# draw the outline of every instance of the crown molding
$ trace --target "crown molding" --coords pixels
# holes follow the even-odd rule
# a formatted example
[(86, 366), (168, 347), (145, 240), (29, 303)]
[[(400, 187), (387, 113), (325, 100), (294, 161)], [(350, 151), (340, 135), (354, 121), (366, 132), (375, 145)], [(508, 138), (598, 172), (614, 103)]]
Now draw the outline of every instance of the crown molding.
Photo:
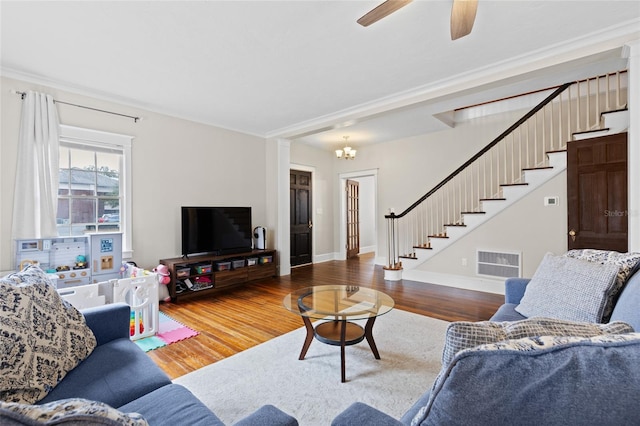
[(281, 137), (293, 139), (315, 133), (314, 129), (333, 129), (346, 126), (363, 120), (368, 117), (475, 88), (518, 76), (553, 66), (559, 65), (624, 46), (640, 39), (640, 19), (636, 19), (596, 31), (587, 35), (572, 39), (480, 68), (468, 72), (457, 74), (442, 80), (349, 108), (267, 133), (266, 138)]
[(218, 123), (202, 120), (177, 113), (167, 108), (161, 108), (127, 98), (69, 83), (51, 79), (40, 75), (32, 74), (6, 67), (0, 67), (0, 76), (32, 84), (65, 92), (75, 96), (81, 96), (100, 101), (118, 105), (118, 106), (135, 109), (137, 114), (144, 118), (144, 113), (147, 112), (164, 115), (171, 117), (218, 128), (224, 130), (265, 139), (267, 137), (263, 134), (258, 134), (237, 129), (226, 127)]
[(596, 54), (623, 47), (629, 44), (636, 45), (640, 39), (640, 19), (635, 19), (573, 39), (481, 68), (451, 76), (451, 77), (332, 113), (261, 134), (227, 127), (215, 122), (207, 121), (177, 113), (167, 108), (161, 108), (123, 97), (85, 87), (51, 79), (41, 75), (27, 73), (6, 67), (0, 67), (0, 76), (43, 86), (134, 109), (142, 113), (147, 111), (264, 139), (281, 138), (290, 139), (351, 125), (372, 116), (386, 113), (401, 108), (483, 86), (545, 68), (565, 63)]

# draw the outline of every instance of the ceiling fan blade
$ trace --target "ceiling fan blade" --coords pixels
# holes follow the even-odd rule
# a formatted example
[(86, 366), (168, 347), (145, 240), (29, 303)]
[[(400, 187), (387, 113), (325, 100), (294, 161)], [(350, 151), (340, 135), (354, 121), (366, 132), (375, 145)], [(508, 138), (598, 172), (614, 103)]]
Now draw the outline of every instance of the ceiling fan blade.
[(372, 24), (385, 17), (406, 5), (413, 0), (387, 0), (382, 3), (357, 20), (358, 23), (363, 26), (366, 27)]
[(453, 0), (453, 3), (451, 13), (451, 39), (454, 40), (468, 35), (472, 30), (476, 15), (477, 7), (477, 0)]

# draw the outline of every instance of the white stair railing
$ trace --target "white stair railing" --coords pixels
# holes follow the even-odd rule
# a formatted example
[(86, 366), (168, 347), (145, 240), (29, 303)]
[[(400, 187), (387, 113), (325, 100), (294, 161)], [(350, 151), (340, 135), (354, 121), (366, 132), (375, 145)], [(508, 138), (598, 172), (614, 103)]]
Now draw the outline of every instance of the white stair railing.
[(402, 268), (401, 258), (416, 258), (415, 252), (416, 248), (430, 248), (432, 238), (447, 238), (446, 226), (464, 226), (463, 213), (481, 214), (482, 201), (500, 199), (503, 186), (523, 184), (523, 170), (545, 167), (548, 152), (565, 150), (567, 141), (571, 140), (574, 133), (594, 130), (601, 125), (601, 112), (626, 109), (627, 89), (627, 71), (609, 74), (559, 86), (554, 92), (478, 153), (399, 215), (392, 213), (387, 216), (388, 263), (385, 269), (398, 270)]

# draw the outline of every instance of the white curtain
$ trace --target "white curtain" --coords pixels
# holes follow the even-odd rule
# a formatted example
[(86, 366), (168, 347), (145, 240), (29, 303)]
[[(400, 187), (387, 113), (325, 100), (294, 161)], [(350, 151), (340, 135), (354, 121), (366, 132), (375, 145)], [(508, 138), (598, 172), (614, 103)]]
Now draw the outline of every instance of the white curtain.
[(12, 237), (16, 239), (39, 238), (48, 238), (57, 236), (56, 220), (58, 187), (59, 183), (59, 120), (52, 95), (28, 91), (23, 100), (21, 122), (20, 128), (12, 229)]

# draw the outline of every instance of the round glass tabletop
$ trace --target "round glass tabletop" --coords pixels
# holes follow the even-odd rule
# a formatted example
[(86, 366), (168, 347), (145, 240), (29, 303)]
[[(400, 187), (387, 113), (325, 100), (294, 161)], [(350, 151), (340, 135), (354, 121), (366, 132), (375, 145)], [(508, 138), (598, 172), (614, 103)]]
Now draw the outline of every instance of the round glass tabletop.
[(388, 295), (379, 291), (364, 287), (344, 285), (322, 285), (299, 289), (284, 297), (284, 305), (289, 311), (305, 317), (316, 319), (330, 319), (349, 320), (366, 319), (382, 315), (390, 311), (394, 305), (394, 300)]

